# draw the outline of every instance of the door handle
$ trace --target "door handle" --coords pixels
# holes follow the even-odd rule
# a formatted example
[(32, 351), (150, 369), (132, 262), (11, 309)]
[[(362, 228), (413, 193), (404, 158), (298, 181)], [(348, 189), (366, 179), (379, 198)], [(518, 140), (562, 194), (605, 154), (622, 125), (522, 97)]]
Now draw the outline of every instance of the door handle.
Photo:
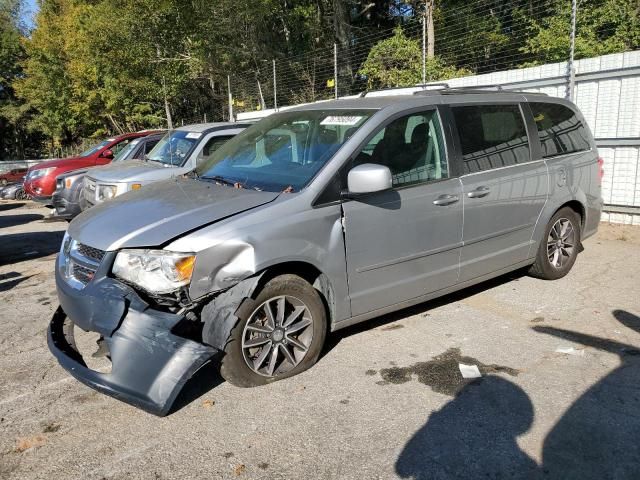
[(437, 199), (433, 201), (433, 204), (437, 206), (444, 206), (449, 205), (455, 203), (459, 201), (459, 197), (457, 195), (443, 194), (445, 195), (440, 195)]
[(488, 187), (482, 186), (480, 186), (474, 190), (467, 193), (468, 198), (481, 198), (487, 196), (490, 192), (491, 191)]

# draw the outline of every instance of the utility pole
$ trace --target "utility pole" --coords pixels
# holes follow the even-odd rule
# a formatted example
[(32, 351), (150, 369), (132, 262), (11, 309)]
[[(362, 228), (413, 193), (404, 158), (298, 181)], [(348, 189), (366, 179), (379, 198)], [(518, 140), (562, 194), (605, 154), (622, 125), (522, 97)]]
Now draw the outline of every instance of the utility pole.
[(567, 66), (568, 82), (566, 97), (570, 100), (575, 100), (575, 70), (574, 66), (575, 48), (576, 27), (577, 11), (577, 0), (572, 0), (571, 22), (570, 43), (569, 61)]
[(273, 70), (273, 81), (274, 101), (274, 108), (276, 111), (278, 107), (277, 100), (277, 90), (276, 69), (276, 63), (275, 59), (272, 60)]
[(166, 83), (165, 78), (163, 75), (162, 80), (162, 82), (164, 99), (165, 113), (166, 111), (167, 126), (169, 130), (173, 130), (173, 124), (172, 120), (170, 107), (167, 96), (166, 87)]
[(337, 47), (337, 43), (334, 43), (334, 98), (337, 99), (338, 97), (338, 60)]
[(426, 84), (426, 7), (422, 19), (422, 75), (421, 80), (422, 85)]
[(231, 89), (230, 79), (230, 75), (228, 75), (228, 98), (229, 106), (228, 104), (229, 117), (229, 121), (232, 122), (234, 118), (233, 113), (233, 99)]

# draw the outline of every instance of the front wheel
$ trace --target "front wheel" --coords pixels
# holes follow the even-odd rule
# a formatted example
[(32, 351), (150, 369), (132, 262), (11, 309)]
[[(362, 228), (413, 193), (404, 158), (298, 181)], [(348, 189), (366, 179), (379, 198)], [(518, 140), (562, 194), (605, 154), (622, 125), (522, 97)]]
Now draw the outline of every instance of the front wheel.
[(544, 236), (540, 243), (535, 263), (531, 266), (529, 273), (534, 277), (551, 280), (562, 278), (570, 271), (576, 260), (580, 244), (580, 218), (574, 210), (566, 207), (556, 212), (547, 225)]
[(246, 300), (247, 304), (243, 304), (238, 322), (231, 332), (221, 363), (221, 375), (232, 384), (242, 387), (250, 387), (262, 385), (298, 374), (314, 365), (319, 358), (326, 334), (327, 317), (324, 304), (318, 292), (307, 282), (298, 276), (286, 274), (278, 276), (267, 282), (256, 298)]

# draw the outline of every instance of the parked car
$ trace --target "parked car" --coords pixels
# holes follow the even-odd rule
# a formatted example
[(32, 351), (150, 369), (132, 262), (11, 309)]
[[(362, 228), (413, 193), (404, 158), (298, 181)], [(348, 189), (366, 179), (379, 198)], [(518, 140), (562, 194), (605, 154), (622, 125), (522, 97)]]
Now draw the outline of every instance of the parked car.
[(56, 188), (56, 177), (65, 172), (82, 168), (107, 164), (124, 148), (135, 138), (150, 135), (149, 130), (121, 135), (107, 139), (82, 153), (77, 157), (52, 160), (40, 163), (29, 168), (24, 183), (25, 190), (34, 200), (51, 206), (51, 198)]
[(0, 199), (11, 199), (24, 200), (29, 199), (29, 197), (24, 190), (22, 183), (14, 183), (4, 186), (0, 191)]
[[(51, 202), (55, 211), (52, 217), (70, 220), (80, 213), (86, 207), (86, 203), (84, 199), (83, 190), (85, 174), (88, 169), (72, 170), (56, 177), (56, 189), (52, 197)], [(115, 156), (111, 164), (117, 164), (120, 162), (143, 159), (146, 154), (153, 148), (164, 135), (163, 133), (156, 133), (143, 137), (135, 138)]]
[(229, 123), (209, 123), (184, 126), (167, 133), (147, 155), (145, 159), (132, 162), (112, 164), (91, 170), (85, 177), (84, 197), (87, 207), (109, 200), (128, 191), (135, 190), (154, 182), (167, 179), (190, 172), (198, 165), (207, 161), (222, 144), (245, 129), (248, 125)]
[(27, 172), (27, 168), (16, 168), (0, 174), (0, 186), (5, 186), (11, 183), (18, 183), (22, 181), (25, 176)]
[[(56, 281), (60, 305), (49, 326), (47, 343), (67, 372), (91, 387), (157, 414), (165, 415), (185, 381), (208, 360), (219, 357), (221, 375), (231, 383), (248, 388), (299, 374), (317, 362), (327, 333), (452, 292), (523, 267), (540, 279), (557, 279), (569, 273), (585, 240), (597, 231), (601, 208), (602, 163), (584, 118), (571, 102), (538, 94), (445, 89), (407, 96), (368, 97), (306, 105), (269, 116), (239, 134), (197, 167), (196, 176), (157, 183), (89, 210), (72, 221), (56, 262)], [(88, 369), (72, 339), (73, 326), (96, 333), (112, 365), (108, 374)]]

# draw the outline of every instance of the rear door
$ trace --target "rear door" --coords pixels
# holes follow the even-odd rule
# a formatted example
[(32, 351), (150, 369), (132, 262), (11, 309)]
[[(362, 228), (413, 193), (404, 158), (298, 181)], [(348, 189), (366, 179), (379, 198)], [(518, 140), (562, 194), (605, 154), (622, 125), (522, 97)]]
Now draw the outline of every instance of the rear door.
[(464, 281), (503, 269), (527, 260), (532, 242), (533, 231), (548, 196), (548, 176), (546, 163), (541, 159), (537, 141), (532, 146), (529, 140), (532, 133), (532, 125), (521, 105), (517, 103), (482, 104), (451, 106), (459, 137), (459, 147), (462, 175), (464, 219), (464, 230), (460, 269), (460, 280)]
[(355, 159), (354, 164), (375, 163), (389, 166), (393, 176), (393, 189), (364, 196), (343, 203), (348, 282), (352, 311), (355, 316), (400, 303), (455, 284), (458, 278), (458, 267), (462, 233), (462, 219), (461, 184), (458, 178), (451, 175), (448, 163), (447, 149), (439, 113), (436, 109), (425, 109), (393, 120), (373, 136)]

